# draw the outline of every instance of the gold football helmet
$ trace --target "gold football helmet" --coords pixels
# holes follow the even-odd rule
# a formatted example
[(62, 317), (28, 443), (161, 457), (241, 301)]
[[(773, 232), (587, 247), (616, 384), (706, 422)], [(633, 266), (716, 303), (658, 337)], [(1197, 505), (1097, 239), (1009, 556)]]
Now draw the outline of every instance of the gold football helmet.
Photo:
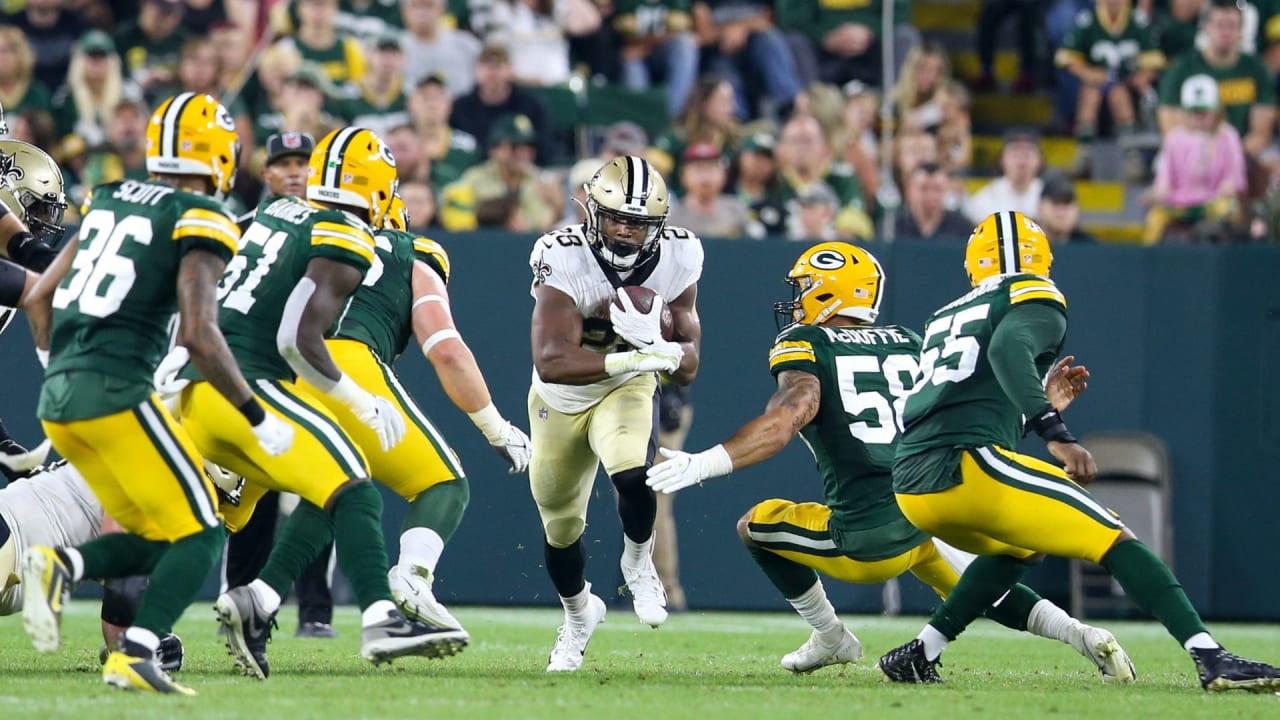
[(606, 263), (618, 270), (626, 271), (643, 264), (651, 257), (656, 247), (669, 210), (669, 196), (665, 180), (645, 159), (634, 156), (622, 156), (612, 160), (599, 169), (586, 185), (586, 236), (591, 246)]
[(407, 207), (398, 192), (392, 196), (391, 203), (382, 222), (382, 229), (387, 230), (408, 231), (410, 224), (410, 219)]
[(35, 237), (49, 243), (60, 240), (65, 229), (61, 226), (63, 215), (68, 205), (61, 170), (49, 155), (35, 146), (18, 140), (0, 140), (0, 200), (21, 218)]
[(836, 315), (852, 318), (869, 324), (876, 320), (881, 302), (884, 273), (877, 259), (866, 250), (846, 242), (824, 242), (811, 247), (800, 256), (786, 277), (786, 282), (793, 287), (793, 300), (774, 303), (780, 322), (813, 325), (819, 324)]
[(206, 176), (213, 183), (213, 195), (221, 200), (234, 188), (241, 147), (232, 116), (216, 99), (207, 94), (183, 93), (163, 102), (151, 117), (147, 129), (146, 167), (151, 174)]
[(973, 287), (989, 278), (998, 275), (1025, 273), (1048, 277), (1053, 259), (1049, 241), (1041, 227), (1030, 217), (1015, 211), (1001, 211), (988, 216), (975, 228), (968, 241), (965, 253), (965, 269)]
[(373, 228), (382, 227), (398, 185), (396, 162), (390, 149), (377, 133), (365, 128), (350, 126), (332, 132), (323, 138), (312, 153), (306, 193), (309, 200), (367, 210), (365, 218)]

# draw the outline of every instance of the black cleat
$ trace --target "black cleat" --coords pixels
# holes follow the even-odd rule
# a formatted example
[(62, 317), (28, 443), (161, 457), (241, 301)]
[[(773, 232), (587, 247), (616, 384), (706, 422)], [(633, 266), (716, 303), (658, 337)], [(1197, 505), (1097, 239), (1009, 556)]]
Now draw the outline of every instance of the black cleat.
[(888, 680), (895, 682), (940, 684), (945, 682), (938, 674), (936, 668), (941, 665), (940, 658), (931, 661), (927, 659), (923, 642), (917, 638), (908, 643), (892, 650), (881, 657), (877, 665)]
[(336, 631), (331, 624), (317, 621), (309, 621), (300, 623), (295, 633), (295, 637), (300, 638), (323, 639), (332, 639), (337, 637)]
[(1202, 687), (1207, 691), (1221, 691), (1240, 689), (1256, 693), (1280, 691), (1280, 669), (1264, 663), (1245, 659), (1230, 653), (1223, 647), (1211, 649), (1193, 649), (1189, 651), (1196, 665)]

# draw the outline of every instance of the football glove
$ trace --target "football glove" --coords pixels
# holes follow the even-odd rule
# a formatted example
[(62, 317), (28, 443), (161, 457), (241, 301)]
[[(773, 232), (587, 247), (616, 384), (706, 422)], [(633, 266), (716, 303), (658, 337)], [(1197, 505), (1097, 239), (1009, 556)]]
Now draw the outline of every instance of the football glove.
[(290, 448), (294, 438), (294, 429), (290, 424), (269, 413), (265, 413), (263, 420), (258, 424), (250, 427), (263, 450), (270, 456), (277, 456), (282, 454)]
[(654, 296), (650, 310), (646, 313), (640, 312), (634, 305), (625, 289), (619, 287), (616, 292), (621, 308), (611, 307), (610, 317), (614, 332), (629, 344), (637, 348), (644, 348), (663, 340), (661, 333), (661, 318), (665, 303), (659, 294)]
[(657, 493), (672, 494), (684, 488), (700, 483), (706, 479), (729, 474), (733, 469), (732, 459), (722, 445), (717, 445), (696, 455), (659, 447), (659, 452), (669, 460), (652, 466), (647, 471), (646, 484)]
[(183, 346), (177, 344), (161, 361), (153, 375), (153, 384), (162, 403), (172, 412), (176, 413), (178, 397), (183, 389), (189, 384), (189, 380), (176, 378), (178, 374), (190, 361), (189, 351)]
[(489, 443), (510, 465), (509, 474), (517, 474), (527, 469), (531, 454), (531, 444), (527, 435), (503, 417), (492, 403), (484, 408), (467, 415), (485, 436)]
[(349, 407), (360, 421), (375, 431), (383, 451), (389, 451), (401, 442), (406, 433), (406, 424), (396, 405), (386, 398), (372, 394), (360, 387), (348, 375), (343, 374), (335, 386), (329, 393), (333, 397)]
[(643, 348), (625, 352), (611, 353), (605, 356), (605, 369), (607, 374), (614, 376), (635, 372), (659, 372), (670, 373), (678, 369), (683, 358), (684, 350), (679, 343), (661, 340)]

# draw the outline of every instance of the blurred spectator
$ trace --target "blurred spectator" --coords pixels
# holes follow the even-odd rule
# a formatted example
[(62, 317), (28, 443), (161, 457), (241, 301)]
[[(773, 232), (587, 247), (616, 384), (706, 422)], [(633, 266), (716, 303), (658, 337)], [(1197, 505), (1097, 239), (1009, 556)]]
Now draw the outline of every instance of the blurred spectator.
[(735, 88), (739, 113), (746, 117), (787, 117), (801, 87), (794, 59), (785, 37), (773, 22), (771, 4), (763, 0), (699, 0), (693, 4), (693, 25), (696, 38), (705, 59), (710, 58), (709, 69), (731, 81)]
[(361, 81), (367, 69), (367, 60), (362, 48), (355, 38), (339, 36), (336, 24), (338, 9), (338, 0), (297, 0), (297, 12), (298, 24), (292, 38), (304, 61), (319, 65), (332, 83), (341, 97), (347, 97), (356, 93), (355, 84)]
[(873, 203), (881, 184), (879, 158), (880, 139), (875, 132), (876, 115), (879, 109), (879, 94), (855, 80), (846, 85), (847, 96), (844, 101), (840, 122), (831, 135), (839, 155), (853, 170), (863, 188), (864, 195), (869, 203)]
[[(370, 44), (383, 33), (404, 28), (400, 0), (340, 0), (334, 23), (340, 34), (352, 36), (365, 45)], [(291, 35), (299, 24), (298, 0), (271, 0), (275, 3), (271, 10), (271, 25), (278, 35)], [(454, 21), (450, 18), (451, 27)]]
[(27, 0), (25, 8), (20, 12), (3, 17), (3, 24), (17, 26), (24, 34), (35, 55), (34, 77), (48, 88), (57, 88), (64, 82), (70, 63), (72, 51), (77, 41), (87, 28), (78, 14), (62, 7), (62, 0)]
[(700, 236), (737, 239), (743, 237), (750, 221), (747, 208), (729, 195), (724, 194), (727, 178), (727, 171), (719, 149), (707, 143), (698, 143), (689, 146), (683, 153), (680, 180), (683, 193), (671, 211), (668, 221), (671, 225), (685, 228)]
[(406, 30), (404, 42), (408, 83), (413, 87), (435, 73), (448, 79), (448, 88), (454, 98), (471, 92), (475, 84), (475, 68), (482, 44), (470, 33), (450, 26), (445, 15), (445, 0), (403, 0), (402, 14)]
[(228, 18), (225, 3), (221, 0), (183, 0), (185, 5), (182, 23), (183, 27), (193, 33), (206, 33), (210, 28), (226, 23)]
[(1074, 184), (1072, 180), (1064, 174), (1056, 173), (1051, 176), (1046, 174), (1038, 212), (1035, 218), (1052, 244), (1076, 243), (1081, 244), (1096, 243), (1096, 239), (1080, 228), (1080, 209)]
[(1206, 0), (1169, 0), (1168, 10), (1158, 13), (1153, 27), (1158, 46), (1165, 56), (1167, 62), (1171, 63), (1185, 53), (1192, 51), (1195, 46), (1203, 12), (1206, 5)]
[[(61, 139), (59, 150), (53, 153), (61, 163), (80, 156), (85, 150), (96, 147), (106, 141), (107, 129), (113, 113), (126, 94), (121, 61), (110, 36), (98, 30), (91, 30), (81, 37), (73, 54), (66, 83), (55, 95), (51, 104), (51, 111)], [(138, 95), (135, 88), (130, 95)]]
[(428, 76), (419, 82), (408, 104), (413, 126), (422, 143), (425, 156), (431, 161), (431, 184), (436, 187), (443, 187), (461, 177), (462, 173), (478, 162), (479, 147), (476, 138), (467, 132), (450, 127), (449, 120), (452, 109), (452, 100), (446, 87), (444, 77), (437, 73)]
[(534, 162), (537, 136), (531, 119), (524, 115), (501, 116), (494, 124), (488, 138), (489, 161), (465, 171), (460, 180), (443, 189), (441, 219), (445, 229), (453, 231), (470, 230), (480, 227), (496, 227), (518, 232), (544, 232), (552, 228), (561, 216), (563, 196), (559, 181), (546, 175)]
[(146, 180), (149, 176), (145, 162), (146, 140), (145, 132), (150, 113), (145, 104), (136, 99), (124, 99), (113, 108), (106, 130), (106, 144), (88, 152), (83, 170), (80, 175), (81, 185), (79, 191), (69, 193), (78, 201), (82, 200), (86, 191), (97, 185), (122, 179)]
[(585, 185), (590, 182), (599, 167), (592, 159), (576, 163), (572, 166), (567, 174), (567, 195), (569, 199), (566, 203), (559, 225), (569, 225), (581, 223), (586, 219), (585, 205), (586, 201), (586, 194)]
[(921, 131), (901, 133), (895, 140), (895, 149), (896, 153), (894, 165), (895, 177), (899, 187), (905, 187), (907, 180), (918, 166), (927, 163), (942, 164), (937, 137)]
[[(649, 146), (647, 133), (638, 124), (628, 121), (621, 121), (607, 127), (603, 134), (600, 151), (597, 155), (579, 160), (572, 165), (568, 174), (568, 188), (570, 196), (574, 196), (582, 183), (574, 180), (585, 177), (587, 182), (601, 166), (618, 157), (628, 155), (643, 156)], [(566, 213), (571, 214), (575, 213), (575, 208), (566, 208)]]
[(115, 36), (116, 45), (125, 62), (130, 79), (148, 93), (164, 85), (176, 83), (180, 52), (188, 33), (180, 27), (185, 7), (180, 0), (140, 0), (138, 21), (124, 26)]
[(402, 51), (400, 35), (395, 32), (387, 32), (377, 38), (369, 54), (369, 66), (364, 78), (358, 85), (359, 95), (344, 102), (340, 114), (349, 124), (368, 128), (385, 137), (390, 129), (411, 123), (404, 79), (404, 55)]
[(1038, 208), (1042, 184), (1038, 176), (1041, 169), (1042, 161), (1038, 133), (1028, 128), (1013, 128), (1005, 133), (1004, 144), (1000, 158), (1001, 177), (990, 182), (966, 201), (964, 209), (965, 213), (973, 223), (977, 223), (993, 213), (1008, 210), (1017, 211), (1033, 217)]
[(1159, 118), (1161, 132), (1165, 136), (1184, 119), (1180, 106), (1183, 83), (1194, 75), (1208, 75), (1217, 81), (1221, 109), (1226, 119), (1242, 137), (1247, 156), (1256, 160), (1270, 145), (1276, 115), (1276, 91), (1273, 79), (1256, 56), (1242, 54), (1239, 49), (1242, 31), (1242, 13), (1235, 4), (1223, 5), (1214, 3), (1210, 7), (1204, 26), (1207, 42), (1202, 49), (1190, 51), (1174, 62), (1161, 79)]
[(992, 92), (996, 87), (994, 71), (998, 33), (1009, 16), (1016, 15), (1017, 24), (1015, 34), (1018, 46), (1019, 66), (1018, 77), (1014, 85), (1014, 91), (1020, 93), (1029, 92), (1035, 88), (1036, 46), (1040, 25), (1039, 0), (984, 0), (978, 21), (976, 42), (982, 73), (975, 88), (980, 92)]
[(401, 125), (382, 135), (395, 158), (398, 178), (402, 181), (429, 182), (431, 177), (431, 161), (426, 155), (420, 138), (410, 125)]
[(833, 240), (848, 239), (848, 235), (842, 234), (837, 230), (835, 220), (837, 213), (838, 199), (831, 187), (820, 181), (806, 187), (787, 202), (787, 239), (814, 242)]
[(910, 26), (910, 3), (904, 0), (863, 0), (847, 3), (806, 0), (777, 0), (775, 7), (779, 25), (788, 33), (803, 83), (818, 79), (841, 86), (853, 79), (874, 87), (879, 87), (881, 80), (880, 36), (884, 1), (892, 1), (895, 30), (895, 46), (903, 53), (907, 52), (918, 34)]
[(295, 47), (290, 43), (279, 42), (267, 48), (261, 55), (257, 70), (250, 79), (242, 95), (251, 105), (255, 143), (262, 146), (270, 135), (284, 131), (283, 115), (281, 109), (286, 81), (303, 64), (300, 55)]
[(450, 121), (451, 125), (472, 135), (484, 146), (493, 147), (488, 137), (490, 129), (498, 119), (507, 116), (524, 116), (530, 120), (538, 135), (536, 145), (540, 157), (550, 158), (555, 154), (550, 145), (547, 113), (541, 101), (529, 92), (512, 84), (514, 73), (507, 47), (496, 44), (486, 44), (478, 57), (475, 67), (476, 86), (472, 92), (459, 98), (454, 102)]
[(483, 42), (503, 44), (510, 49), (516, 82), (527, 85), (558, 85), (568, 82), (570, 74), (568, 37), (586, 35), (599, 30), (601, 22), (600, 14), (590, 0), (491, 0), (484, 4), (485, 12), (480, 13), (477, 7), (472, 7), (471, 28)]
[[(245, 88), (254, 66), (249, 62), (253, 49), (253, 41), (249, 31), (228, 22), (223, 22), (209, 28), (212, 42), (216, 53), (219, 72), (217, 84), (226, 93), (234, 93), (245, 102), (247, 107), (252, 105), (252, 98), (245, 94)], [(228, 97), (224, 94), (221, 99), (225, 103)]]
[(1245, 156), (1240, 136), (1232, 125), (1223, 121), (1219, 100), (1219, 84), (1209, 75), (1196, 75), (1187, 79), (1181, 86), (1181, 105), (1185, 115), (1184, 123), (1172, 129), (1165, 139), (1162, 161), (1159, 165), (1154, 183), (1145, 201), (1153, 206), (1148, 214), (1143, 236), (1144, 244), (1161, 242), (1171, 223), (1198, 225), (1230, 223), (1238, 219), (1241, 198), (1246, 189)]
[(969, 92), (959, 82), (951, 80), (944, 83), (938, 94), (938, 102), (942, 119), (937, 131), (938, 163), (956, 180), (967, 172), (972, 164), (972, 139)]
[(699, 54), (696, 39), (690, 31), (692, 26), (689, 0), (617, 0), (613, 23), (623, 40), (621, 52), (624, 85), (633, 90), (643, 90), (655, 85), (655, 76), (660, 77), (667, 90), (668, 114), (675, 119), (684, 112), (699, 74)]
[(35, 56), (21, 29), (8, 25), (0, 25), (0, 102), (5, 112), (15, 116), (28, 108), (48, 110), (51, 102), (50, 89), (34, 77)]
[(746, 137), (736, 158), (736, 177), (735, 194), (740, 203), (747, 207), (751, 221), (747, 234), (753, 237), (768, 235), (782, 235), (785, 231), (786, 212), (782, 183), (774, 156), (775, 140), (768, 132), (760, 132)]
[(965, 241), (973, 231), (973, 224), (961, 213), (947, 209), (946, 202), (951, 186), (951, 179), (946, 170), (936, 163), (925, 163), (914, 168), (906, 183), (905, 207), (897, 213), (895, 221), (895, 237), (899, 240), (932, 240)]
[(846, 164), (835, 161), (829, 141), (814, 118), (796, 115), (784, 125), (776, 147), (776, 154), (783, 185), (784, 198), (799, 197), (814, 185), (823, 184), (834, 194), (838, 202), (834, 218), (835, 230), (843, 237), (871, 238), (875, 229), (866, 210), (862, 188), (853, 172)]
[(730, 156), (738, 141), (739, 127), (736, 114), (736, 94), (730, 82), (717, 76), (706, 76), (699, 80), (689, 99), (689, 103), (672, 129), (656, 138), (652, 147), (647, 154), (647, 158), (664, 177), (678, 177), (677, 161), (687, 145), (701, 142), (713, 144), (726, 156)]
[[(224, 97), (223, 89), (218, 84), (221, 76), (217, 50), (208, 36), (189, 37), (183, 45), (178, 68), (179, 85), (174, 92), (191, 92), (208, 94), (216, 98)], [(252, 118), (247, 105), (238, 95), (224, 103), (236, 124), (236, 130), (242, 144), (243, 157), (247, 160), (256, 146)], [(158, 106), (165, 98), (161, 96), (151, 97), (152, 104)]]
[(1130, 0), (1098, 0), (1093, 11), (1080, 14), (1075, 27), (1066, 37), (1054, 61), (1081, 80), (1077, 101), (1075, 132), (1078, 142), (1074, 172), (1077, 177), (1090, 176), (1092, 145), (1097, 135), (1099, 113), (1105, 101), (1125, 153), (1125, 176), (1131, 182), (1139, 182), (1146, 174), (1146, 167), (1140, 150), (1124, 142), (1136, 129), (1135, 100), (1151, 92), (1155, 73), (1164, 67), (1165, 58), (1158, 48), (1145, 18), (1134, 14)]
[(816, 81), (806, 86), (803, 91), (796, 96), (792, 112), (786, 119), (796, 115), (805, 115), (815, 118), (826, 135), (831, 138), (841, 133), (844, 120), (844, 108), (846, 96), (840, 87), (830, 83)]
[(16, 116), (6, 114), (11, 130), (11, 138), (27, 142), (40, 148), (53, 148), (59, 140), (53, 119), (47, 111), (34, 107), (29, 107)]
[(410, 222), (410, 230), (414, 232), (423, 232), (435, 221), (436, 205), (434, 193), (431, 186), (427, 183), (416, 181), (407, 181), (400, 184), (399, 193), (408, 211)]
[(901, 75), (893, 91), (893, 101), (901, 128), (936, 133), (942, 124), (941, 96), (944, 85), (950, 78), (950, 64), (945, 47), (933, 42), (928, 42), (913, 49), (906, 57)]
[(320, 139), (343, 124), (325, 110), (326, 103), (333, 91), (327, 77), (319, 67), (304, 62), (285, 80), (277, 109), (280, 116), (278, 132), (304, 132)]

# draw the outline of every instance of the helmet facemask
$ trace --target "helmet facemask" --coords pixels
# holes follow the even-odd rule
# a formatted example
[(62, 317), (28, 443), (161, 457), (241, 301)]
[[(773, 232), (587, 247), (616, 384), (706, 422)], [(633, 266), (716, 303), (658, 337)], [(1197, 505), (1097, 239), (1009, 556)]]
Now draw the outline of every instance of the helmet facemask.
[[(665, 216), (650, 216), (605, 208), (588, 194), (587, 205), (587, 231), (588, 241), (607, 264), (619, 271), (628, 271), (642, 265), (652, 257), (665, 223)], [(632, 237), (625, 239), (611, 236), (605, 229), (606, 221), (611, 225), (621, 225), (632, 231)]]
[(37, 239), (50, 244), (60, 241), (64, 234), (65, 230), (61, 223), (67, 206), (65, 199), (47, 196), (38, 196), (28, 191), (24, 191), (19, 194), (18, 200), (25, 209), (25, 221), (29, 230)]

